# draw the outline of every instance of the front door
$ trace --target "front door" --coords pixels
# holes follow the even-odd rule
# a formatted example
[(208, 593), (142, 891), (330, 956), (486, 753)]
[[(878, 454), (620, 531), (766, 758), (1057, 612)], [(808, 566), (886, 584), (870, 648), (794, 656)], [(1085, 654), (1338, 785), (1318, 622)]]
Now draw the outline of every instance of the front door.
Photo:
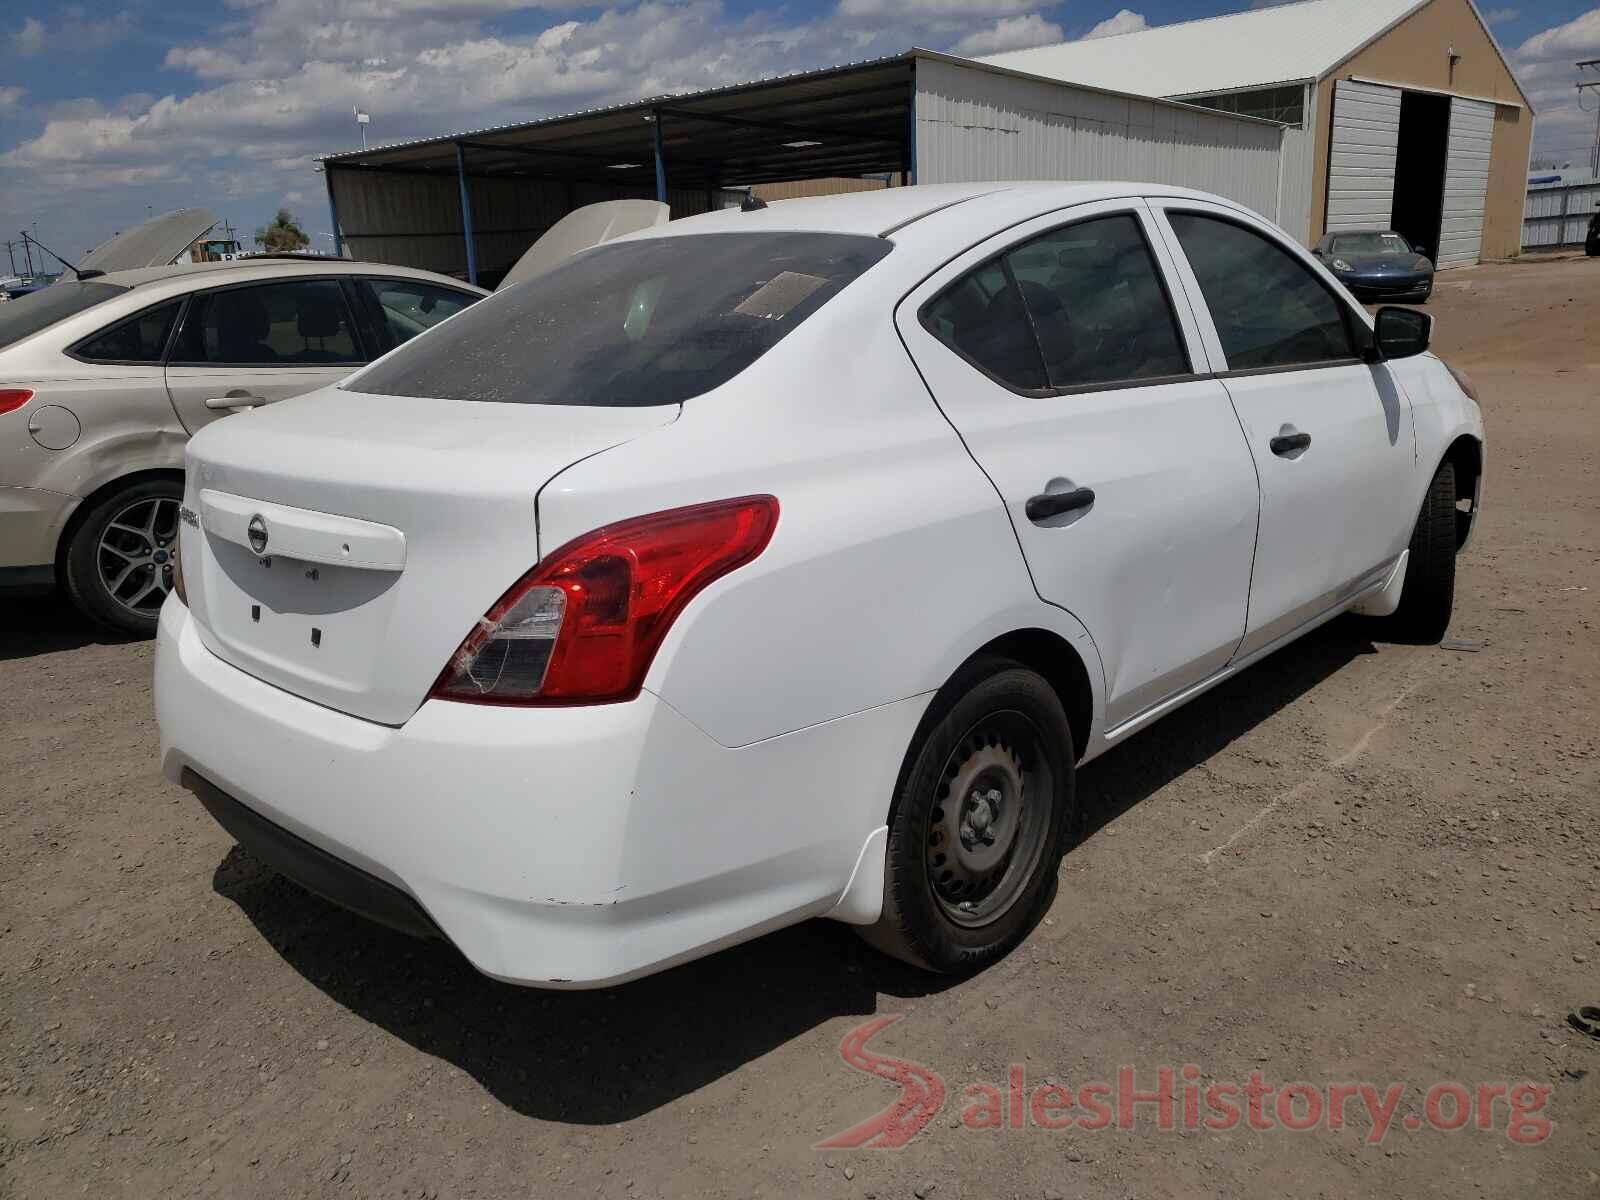
[(1003, 498), (1040, 597), (1073, 613), (1092, 634), (1106, 671), (1106, 725), (1109, 730), (1226, 665), (1243, 634), (1258, 506), (1255, 470), (1224, 386), (1209, 376), (1191, 313), (1171, 301), (1167, 251), (1151, 236), (1145, 204), (1133, 199), (1076, 206), (1009, 230), (952, 262), (901, 303), (895, 319), (937, 402)]
[(1151, 203), (1181, 259), (1180, 270), (1211, 354), (1234, 404), (1260, 476), (1261, 509), (1247, 633), (1238, 651), (1241, 657), (1269, 645), (1382, 577), (1406, 544), (1416, 517), (1412, 502), (1415, 450), (1410, 407), (1387, 364), (1364, 362), (1362, 348), (1371, 334), (1364, 321), (1334, 290), (1308, 256), (1263, 225), (1229, 209), (1185, 200), (1156, 200)]
[(165, 369), (167, 389), (180, 420), (191, 434), (209, 422), (232, 412), (291, 397), (339, 381), (364, 363), (364, 357), (339, 279), (310, 277), (220, 288), (193, 294)]

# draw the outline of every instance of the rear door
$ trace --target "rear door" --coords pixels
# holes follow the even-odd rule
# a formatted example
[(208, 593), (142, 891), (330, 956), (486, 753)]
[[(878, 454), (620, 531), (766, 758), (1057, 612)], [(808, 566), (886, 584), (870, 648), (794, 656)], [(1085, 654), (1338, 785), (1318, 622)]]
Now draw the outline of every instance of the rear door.
[(338, 277), (301, 277), (197, 291), (191, 298), (167, 362), (166, 385), (177, 415), (191, 434), (211, 421), (235, 411), (271, 403), (339, 381), (369, 359)]
[(1262, 224), (1231, 209), (1189, 200), (1152, 200), (1164, 233), (1181, 259), (1179, 267), (1214, 365), (1234, 403), (1260, 477), (1261, 508), (1247, 632), (1238, 653), (1251, 654), (1327, 611), (1382, 576), (1404, 547), (1416, 516), (1412, 506), (1415, 448), (1410, 406), (1387, 364), (1364, 362), (1361, 351), (1371, 331), (1322, 276), (1306, 253)]
[(1106, 668), (1107, 726), (1112, 728), (1224, 666), (1243, 635), (1257, 515), (1256, 473), (1226, 390), (1210, 375), (1192, 315), (1167, 282), (1168, 252), (1151, 234), (1147, 208), (1138, 200), (1076, 206), (1009, 230), (955, 260), (907, 297), (896, 312), (898, 328), (935, 398), (1002, 495), (1040, 596), (1074, 613), (1091, 632)]

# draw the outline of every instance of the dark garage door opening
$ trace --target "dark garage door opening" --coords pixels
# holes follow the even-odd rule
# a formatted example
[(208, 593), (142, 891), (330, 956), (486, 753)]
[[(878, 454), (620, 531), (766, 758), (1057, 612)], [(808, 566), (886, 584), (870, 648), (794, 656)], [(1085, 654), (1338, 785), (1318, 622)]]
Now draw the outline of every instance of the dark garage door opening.
[(1396, 155), (1391, 227), (1429, 258), (1436, 259), (1439, 247), (1451, 106), (1450, 97), (1407, 91), (1402, 96)]

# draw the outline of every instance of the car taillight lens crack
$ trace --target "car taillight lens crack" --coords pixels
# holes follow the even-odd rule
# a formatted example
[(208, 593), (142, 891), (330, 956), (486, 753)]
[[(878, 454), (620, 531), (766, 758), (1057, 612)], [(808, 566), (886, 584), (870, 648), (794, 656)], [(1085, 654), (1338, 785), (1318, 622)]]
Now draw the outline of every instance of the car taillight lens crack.
[(502, 705), (599, 704), (636, 697), (656, 652), (677, 615), (704, 587), (757, 557), (769, 543), (778, 518), (778, 502), (773, 496), (751, 496), (670, 510), (606, 526), (562, 546), (511, 587), (468, 634), (429, 694), (436, 698)]

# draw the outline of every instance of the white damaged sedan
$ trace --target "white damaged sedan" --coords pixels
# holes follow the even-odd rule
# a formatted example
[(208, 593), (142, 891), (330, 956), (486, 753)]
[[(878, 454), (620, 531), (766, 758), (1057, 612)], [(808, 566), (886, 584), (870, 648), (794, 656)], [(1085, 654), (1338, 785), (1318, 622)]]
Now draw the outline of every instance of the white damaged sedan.
[(211, 424), (189, 443), (178, 589), (162, 609), (155, 680), (164, 765), (252, 854), (325, 897), (400, 929), (449, 939), (483, 973), (528, 985), (590, 987), (625, 980), (812, 916), (849, 921), (883, 950), (936, 972), (981, 968), (1024, 939), (1051, 901), (1060, 860), (1079, 828), (1075, 768), (1310, 629), (1349, 609), (1384, 618), (1396, 639), (1438, 640), (1450, 620), (1455, 564), (1478, 510), (1484, 427), (1469, 384), (1427, 351), (1431, 319), (1406, 308), (1367, 315), (1307, 251), (1229, 200), (1150, 184), (993, 183), (902, 188), (696, 216), (592, 249), (464, 311), (333, 388)]

